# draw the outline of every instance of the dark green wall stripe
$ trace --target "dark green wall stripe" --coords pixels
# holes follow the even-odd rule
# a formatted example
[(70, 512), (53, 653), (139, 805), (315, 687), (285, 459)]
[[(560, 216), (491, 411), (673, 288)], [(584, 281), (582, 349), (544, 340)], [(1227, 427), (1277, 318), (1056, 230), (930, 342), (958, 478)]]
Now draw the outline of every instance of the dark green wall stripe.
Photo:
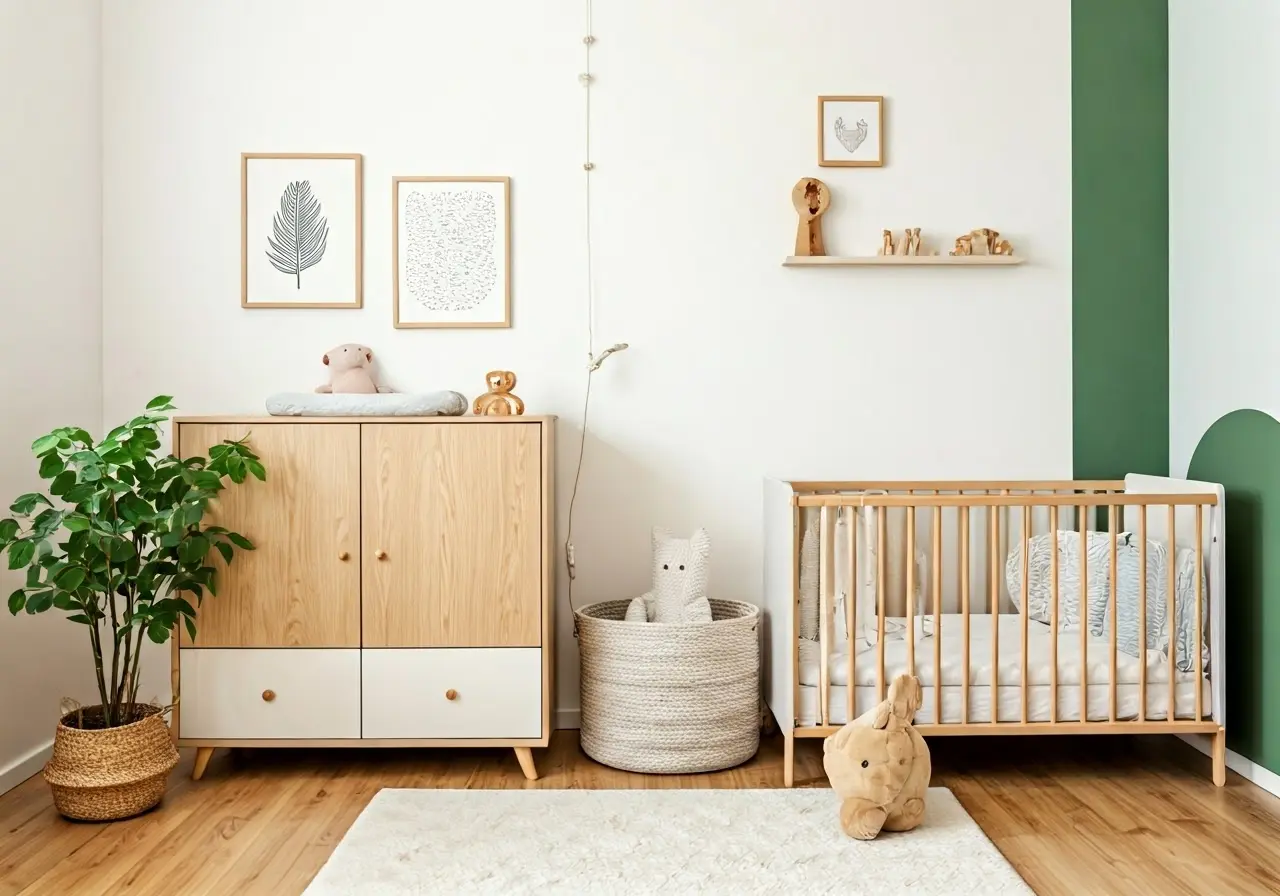
[(1168, 308), (1168, 0), (1072, 0), (1073, 301), (1072, 312), (1074, 475), (1079, 478), (1118, 478), (1129, 472), (1167, 474), (1169, 453)]
[(1203, 436), (1190, 463), (1188, 477), (1224, 484), (1226, 491), (1226, 615), (1227, 733), (1229, 748), (1280, 774), (1280, 549), (1280, 472), (1280, 424), (1269, 415), (1255, 410), (1237, 410), (1219, 419)]

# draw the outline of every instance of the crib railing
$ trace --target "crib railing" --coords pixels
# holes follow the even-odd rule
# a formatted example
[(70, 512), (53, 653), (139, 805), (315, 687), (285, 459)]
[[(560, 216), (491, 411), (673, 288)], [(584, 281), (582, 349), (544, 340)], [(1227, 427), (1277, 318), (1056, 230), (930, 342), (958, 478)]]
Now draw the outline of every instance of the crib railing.
[[(832, 659), (836, 633), (838, 519), (845, 514), (843, 574), (847, 586), (844, 604), (845, 719), (856, 717), (857, 670), (861, 661), (855, 640), (860, 614), (859, 545), (859, 530), (874, 524), (874, 551), (867, 547), (863, 561), (874, 554), (875, 698), (882, 701), (886, 693), (886, 625), (888, 618), (890, 574), (899, 574), (894, 597), (903, 610), (906, 665), (912, 674), (932, 664), (932, 721), (919, 726), (924, 734), (1124, 733), (1219, 733), (1219, 726), (1208, 718), (1203, 700), (1206, 591), (1206, 511), (1218, 503), (1215, 494), (1126, 494), (1123, 481), (1013, 481), (997, 482), (794, 482), (796, 568), (792, 633), (799, 633), (801, 541), (806, 514), (818, 513), (819, 555), (818, 693), (817, 724), (796, 726), (796, 737), (824, 737), (833, 732)], [(1080, 642), (1079, 721), (1059, 720), (1059, 639), (1064, 623), (1060, 616), (1060, 534), (1050, 538), (1049, 596), (1049, 719), (1034, 722), (1029, 711), (1030, 546), (1040, 528), (1049, 533), (1078, 533), (1080, 574), (1077, 618)], [(1135, 529), (1138, 546), (1137, 628), (1138, 710), (1133, 718), (1118, 717), (1118, 549), (1120, 533)], [(1089, 719), (1089, 535), (1109, 536), (1106, 606), (1110, 671), (1107, 718)], [(1147, 669), (1148, 533), (1153, 525), (1168, 545), (1163, 605), (1168, 635), (1168, 704), (1164, 712), (1149, 718)], [(1183, 526), (1181, 544), (1194, 546), (1194, 718), (1177, 718), (1179, 633), (1177, 588), (1179, 517)], [(971, 722), (971, 664), (971, 617), (976, 613), (991, 614), (990, 719)], [(959, 722), (943, 720), (943, 602), (958, 609), (962, 631)], [(1020, 615), (1019, 689), (1017, 719), (1001, 719), (1000, 615)], [(1002, 608), (1002, 569), (1012, 546), (1021, 560), (1016, 607)], [(897, 554), (885, 545), (892, 515), (903, 526)], [(796, 707), (800, 706), (799, 642), (792, 654)], [(916, 619), (932, 619), (932, 634), (917, 643)], [(917, 555), (923, 551), (926, 588), (918, 588)], [(944, 515), (957, 520), (953, 539), (944, 539)], [(985, 519), (985, 531), (972, 534), (977, 518)]]

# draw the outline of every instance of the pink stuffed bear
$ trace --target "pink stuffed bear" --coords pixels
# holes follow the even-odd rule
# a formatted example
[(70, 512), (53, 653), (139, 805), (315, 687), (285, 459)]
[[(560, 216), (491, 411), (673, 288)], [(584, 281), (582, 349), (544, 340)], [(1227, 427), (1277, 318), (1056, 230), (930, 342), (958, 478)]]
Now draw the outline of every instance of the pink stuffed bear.
[(366, 347), (355, 344), (343, 344), (332, 349), (323, 356), (323, 363), (330, 368), (330, 380), (328, 384), (319, 386), (315, 389), (316, 393), (373, 394), (392, 392), (389, 388), (377, 386), (371, 373), (372, 351)]

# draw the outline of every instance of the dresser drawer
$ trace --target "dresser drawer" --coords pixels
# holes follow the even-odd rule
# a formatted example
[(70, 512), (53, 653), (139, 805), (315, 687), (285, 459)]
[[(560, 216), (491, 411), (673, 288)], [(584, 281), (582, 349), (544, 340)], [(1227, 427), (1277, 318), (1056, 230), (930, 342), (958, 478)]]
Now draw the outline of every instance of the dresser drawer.
[(360, 737), (360, 651), (356, 649), (241, 649), (193, 648), (180, 650), (180, 682), (179, 737), (186, 739), (355, 739)]
[(541, 737), (543, 712), (542, 650), (538, 648), (403, 648), (363, 650), (362, 667), (363, 736), (367, 738), (460, 739), (520, 739)]

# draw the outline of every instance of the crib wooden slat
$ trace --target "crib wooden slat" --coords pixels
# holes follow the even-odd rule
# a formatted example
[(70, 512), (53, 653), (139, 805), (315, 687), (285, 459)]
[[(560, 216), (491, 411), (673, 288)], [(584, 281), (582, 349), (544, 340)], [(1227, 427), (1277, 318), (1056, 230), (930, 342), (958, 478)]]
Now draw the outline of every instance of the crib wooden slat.
[(1136, 718), (1139, 723), (1145, 721), (1147, 713), (1147, 659), (1146, 655), (1147, 635), (1146, 607), (1147, 603), (1147, 505), (1141, 505), (1139, 509), (1138, 526), (1138, 537), (1140, 548), (1138, 620), (1139, 698), (1139, 711)]
[(883, 702), (886, 696), (885, 665), (885, 642), (886, 538), (885, 530), (887, 522), (886, 508), (881, 507), (876, 509), (878, 514), (877, 539), (877, 639), (878, 667), (877, 676), (877, 702)]
[[(1052, 538), (1051, 551), (1050, 601), (1051, 608), (1050, 673), (1051, 684), (1050, 705), (1050, 722), (1057, 722), (1058, 690), (1058, 597), (1059, 593), (1058, 508), (1052, 505), (1049, 509), (1049, 530)], [(1029, 570), (1024, 566), (1023, 572), (1024, 580), (1029, 576)]]
[(1202, 565), (1203, 539), (1203, 505), (1198, 505), (1195, 510), (1196, 515), (1195, 570), (1195, 614), (1194, 639), (1196, 677), (1195, 682), (1195, 715), (1197, 722), (1203, 718), (1203, 634), (1202, 630), (1203, 616), (1202, 609), (1203, 569)]
[(1028, 696), (1030, 684), (1029, 679), (1028, 648), (1029, 615), (1028, 611), (1029, 591), (1029, 543), (1031, 536), (1031, 518), (1030, 507), (1024, 505), (1022, 513), (1021, 566), (1023, 573), (1022, 578), (1020, 607), (1021, 637), (1020, 668), (1021, 692), (1021, 720), (1024, 725), (1028, 722)]
[(1087, 556), (1088, 538), (1087, 513), (1080, 513), (1077, 518), (1080, 524), (1079, 535), (1079, 546), (1081, 574), (1078, 602), (1078, 615), (1080, 654), (1080, 723), (1088, 723), (1087, 687), (1088, 673), (1088, 614), (1089, 610), (1088, 593), (1088, 560)]
[(934, 711), (933, 724), (942, 724), (942, 702), (941, 645), (942, 639), (940, 606), (941, 602), (942, 550), (942, 507), (935, 507), (932, 511), (932, 552), (933, 611), (934, 625), (933, 639), (934, 657)]
[(858, 578), (857, 533), (860, 522), (860, 512), (857, 508), (849, 506), (849, 520), (846, 532), (846, 540), (849, 559), (848, 593), (846, 601), (846, 637), (848, 653), (848, 660), (846, 692), (846, 721), (852, 721), (856, 716), (856, 647), (857, 603), (861, 584)]
[(835, 581), (834, 571), (835, 507), (822, 507), (820, 525), (819, 601), (820, 605), (819, 634), (820, 708), (822, 725), (830, 725), (830, 680), (829, 657), (831, 645), (831, 613)]
[(962, 714), (962, 724), (969, 724), (970, 652), (970, 593), (969, 547), (970, 525), (969, 508), (963, 505), (960, 510), (960, 570), (962, 625), (962, 689), (961, 694)]
[(1177, 678), (1176, 659), (1178, 635), (1177, 616), (1177, 607), (1175, 598), (1176, 578), (1176, 557), (1177, 551), (1175, 526), (1176, 522), (1175, 507), (1170, 504), (1168, 511), (1167, 587), (1166, 592), (1166, 614), (1168, 638), (1168, 706), (1166, 721), (1173, 722), (1176, 718), (1176, 690)]
[(912, 676), (916, 675), (914, 626), (916, 573), (915, 552), (915, 529), (916, 523), (914, 507), (907, 507), (906, 512), (906, 574), (907, 646), (907, 664), (909, 672)]
[(991, 724), (998, 724), (1000, 659), (999, 648), (999, 623), (1000, 619), (998, 561), (1000, 538), (1000, 516), (995, 508), (991, 508), (988, 513), (989, 538), (988, 549), (988, 572), (990, 599), (989, 607), (992, 644), (990, 682)]
[[(804, 529), (804, 514), (799, 505), (793, 505), (792, 585), (792, 615), (789, 636), (792, 658), (792, 731), (798, 726), (801, 709), (801, 684), (799, 650), (800, 630), (800, 620), (802, 537)], [(793, 763), (784, 763), (784, 784), (789, 787), (793, 784)], [(789, 746), (794, 743), (792, 736), (788, 734), (786, 742)]]
[(1113, 723), (1117, 720), (1117, 590), (1118, 568), (1117, 533), (1117, 514), (1115, 505), (1108, 505), (1108, 521), (1110, 541), (1110, 604), (1109, 608), (1110, 626), (1110, 674), (1109, 721)]

